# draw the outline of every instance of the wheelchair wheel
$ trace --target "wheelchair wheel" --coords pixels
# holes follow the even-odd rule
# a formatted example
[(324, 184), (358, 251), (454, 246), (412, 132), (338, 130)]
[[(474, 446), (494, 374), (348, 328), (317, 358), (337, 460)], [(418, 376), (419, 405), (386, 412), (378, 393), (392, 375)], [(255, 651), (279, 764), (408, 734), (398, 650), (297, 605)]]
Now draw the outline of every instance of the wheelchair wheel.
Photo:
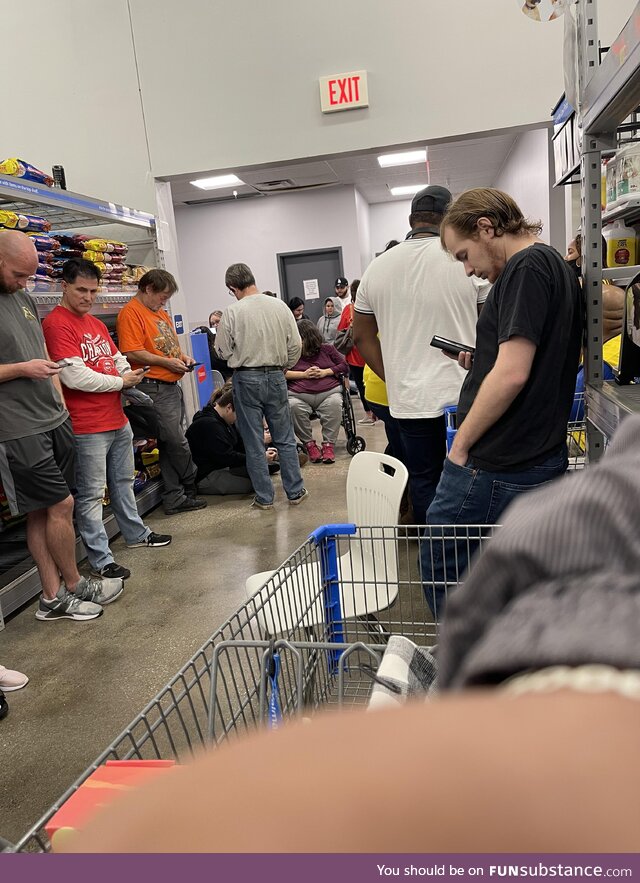
[(365, 439), (359, 436), (353, 436), (348, 438), (346, 446), (347, 452), (352, 456), (366, 449), (366, 443)]

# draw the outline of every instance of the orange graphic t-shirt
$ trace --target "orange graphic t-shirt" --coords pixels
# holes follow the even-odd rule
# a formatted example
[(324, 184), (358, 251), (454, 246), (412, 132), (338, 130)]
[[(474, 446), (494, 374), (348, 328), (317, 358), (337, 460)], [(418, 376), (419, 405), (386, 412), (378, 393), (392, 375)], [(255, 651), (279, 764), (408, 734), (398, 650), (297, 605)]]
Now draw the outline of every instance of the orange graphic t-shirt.
[[(121, 310), (117, 319), (117, 330), (119, 349), (123, 353), (144, 349), (153, 354), (169, 358), (181, 358), (182, 354), (176, 333), (168, 314), (160, 309), (156, 313), (145, 306), (134, 296)], [(145, 377), (149, 379), (163, 380), (171, 382), (181, 379), (182, 375), (158, 365), (153, 365)], [(140, 363), (131, 363), (134, 369), (140, 367)]]

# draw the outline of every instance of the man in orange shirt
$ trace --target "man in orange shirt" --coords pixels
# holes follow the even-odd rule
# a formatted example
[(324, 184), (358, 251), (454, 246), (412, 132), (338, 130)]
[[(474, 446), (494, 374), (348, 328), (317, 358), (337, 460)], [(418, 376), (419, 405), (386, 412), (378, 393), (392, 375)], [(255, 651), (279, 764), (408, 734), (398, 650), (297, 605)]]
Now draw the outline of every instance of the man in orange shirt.
[(171, 515), (206, 508), (206, 501), (196, 498), (196, 469), (183, 429), (184, 403), (179, 382), (195, 363), (193, 359), (181, 351), (178, 339), (170, 318), (163, 308), (178, 288), (174, 277), (166, 270), (154, 269), (144, 274), (138, 284), (138, 292), (122, 309), (117, 320), (117, 332), (120, 351), (128, 358), (133, 368), (150, 366), (140, 387), (153, 401), (158, 417), (160, 432), (159, 443), (161, 472), (164, 486), (162, 500), (165, 513)]

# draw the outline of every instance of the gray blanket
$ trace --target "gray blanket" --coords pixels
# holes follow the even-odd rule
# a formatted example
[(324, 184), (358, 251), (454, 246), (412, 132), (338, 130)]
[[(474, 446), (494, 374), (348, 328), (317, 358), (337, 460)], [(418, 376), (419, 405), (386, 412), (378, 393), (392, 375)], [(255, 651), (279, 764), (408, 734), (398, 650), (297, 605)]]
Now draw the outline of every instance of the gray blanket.
[(640, 669), (640, 415), (626, 418), (601, 462), (579, 473), (570, 474), (547, 487), (529, 493), (510, 507), (501, 528), (472, 569), (464, 585), (449, 598), (439, 649), (439, 689), (444, 690), (498, 682), (518, 672), (559, 664), (576, 665), (594, 663)]

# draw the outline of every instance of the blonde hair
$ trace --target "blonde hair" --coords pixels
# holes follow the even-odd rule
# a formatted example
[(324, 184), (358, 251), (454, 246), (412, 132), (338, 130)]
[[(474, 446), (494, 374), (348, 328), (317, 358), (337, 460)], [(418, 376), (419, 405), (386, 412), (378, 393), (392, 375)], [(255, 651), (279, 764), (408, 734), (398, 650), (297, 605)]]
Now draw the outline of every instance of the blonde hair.
[(477, 188), (466, 191), (450, 204), (442, 220), (441, 233), (441, 241), (444, 247), (444, 232), (447, 226), (464, 236), (473, 238), (477, 237), (477, 223), (480, 217), (487, 217), (491, 222), (497, 237), (507, 234), (515, 236), (529, 234), (540, 235), (543, 223), (525, 218), (515, 201), (505, 192), (491, 188)]

